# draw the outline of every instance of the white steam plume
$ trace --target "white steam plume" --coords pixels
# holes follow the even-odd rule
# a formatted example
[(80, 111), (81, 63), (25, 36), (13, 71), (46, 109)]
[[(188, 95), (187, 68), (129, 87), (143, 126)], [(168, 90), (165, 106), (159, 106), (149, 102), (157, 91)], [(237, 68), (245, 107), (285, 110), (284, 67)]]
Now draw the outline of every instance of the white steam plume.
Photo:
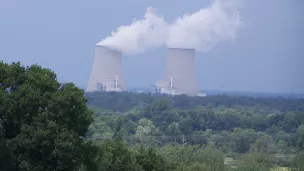
[(168, 27), (167, 24), (162, 17), (156, 15), (154, 8), (148, 8), (146, 14), (144, 15), (144, 19), (139, 20), (135, 20), (131, 25), (125, 26), (120, 26), (116, 32), (112, 32), (111, 35), (100, 42), (97, 45), (109, 46), (128, 54), (133, 54), (143, 52), (149, 48), (157, 47), (163, 45), (167, 35), (168, 31), (167, 32)]
[(166, 45), (169, 47), (180, 48), (188, 48), (195, 49), (199, 51), (208, 51), (214, 47), (218, 43), (222, 41), (233, 40), (235, 37), (237, 32), (242, 25), (238, 10), (238, 5), (237, 0), (214, 0), (212, 4), (208, 7), (191, 14), (186, 14), (182, 17), (178, 18), (174, 23), (168, 24), (162, 17), (158, 16), (152, 8), (148, 8), (143, 20), (134, 21), (131, 25), (119, 27), (116, 32), (112, 32), (111, 36), (106, 38), (97, 44), (99, 45), (110, 46), (125, 53), (131, 54), (143, 52), (150, 48)]
[(241, 25), (240, 17), (237, 9), (237, 5), (236, 1), (222, 0), (216, 0), (210, 7), (200, 10), (192, 14), (187, 14), (182, 17), (178, 19), (170, 26), (169, 31), (169, 38), (166, 42), (168, 47), (184, 48), (190, 48), (195, 49), (199, 51), (208, 51), (214, 47), (217, 43), (222, 41), (231, 40), (235, 38), (237, 32)]

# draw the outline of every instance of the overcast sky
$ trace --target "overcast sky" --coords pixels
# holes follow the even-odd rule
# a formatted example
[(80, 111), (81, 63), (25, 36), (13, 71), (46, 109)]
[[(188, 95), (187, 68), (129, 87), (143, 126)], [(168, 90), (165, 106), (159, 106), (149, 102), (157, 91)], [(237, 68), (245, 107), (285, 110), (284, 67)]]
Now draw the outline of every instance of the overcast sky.
[[(60, 81), (71, 81), (80, 86), (86, 86), (94, 59), (94, 45), (110, 34), (112, 30), (123, 24), (129, 24), (133, 18), (141, 19), (148, 6), (155, 7), (169, 22), (185, 13), (194, 12), (209, 5), (211, 0), (193, 0), (189, 1), (175, 0), (155, 0), (151, 1), (135, 0), (113, 0), (109, 1), (103, 0), (43, 0), (0, 0), (0, 60), (7, 62), (21, 61), (24, 65), (37, 64), (50, 68), (56, 72)], [(264, 92), (283, 92), (304, 93), (304, 33), (304, 0), (246, 0), (240, 14), (246, 26), (241, 29), (234, 42), (222, 42), (209, 53), (197, 53), (196, 66), (201, 90), (230, 90)], [(124, 57), (124, 69), (127, 86), (149, 86), (162, 78), (165, 65), (165, 58), (166, 52), (164, 46), (139, 55)]]

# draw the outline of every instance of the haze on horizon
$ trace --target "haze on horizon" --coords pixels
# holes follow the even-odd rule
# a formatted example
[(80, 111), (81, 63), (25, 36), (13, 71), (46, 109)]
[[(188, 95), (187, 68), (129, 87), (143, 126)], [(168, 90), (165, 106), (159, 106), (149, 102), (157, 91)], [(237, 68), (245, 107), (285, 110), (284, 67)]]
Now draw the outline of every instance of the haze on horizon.
[[(100, 1), (96, 0), (88, 1), (73, 0), (61, 1), (57, 0), (51, 1), (41, 1), (37, 0), (19, 1), (15, 0), (5, 1), (0, 1), (0, 60), (7, 62), (19, 61), (27, 65), (38, 63), (55, 71), (60, 81), (72, 81), (81, 86), (85, 86), (89, 77), (94, 57), (94, 47), (97, 42), (106, 37), (119, 26), (129, 24), (131, 18), (142, 18), (147, 7), (151, 6), (157, 9), (167, 20), (172, 21), (185, 13), (194, 12), (211, 4), (210, 0), (181, 1), (177, 4), (174, 0), (163, 1), (157, 0), (149, 2), (136, 0), (131, 0), (127, 2), (122, 2), (117, 0), (109, 1)], [(304, 66), (303, 45), (304, 39), (304, 24), (302, 7), (304, 7), (304, 1), (300, 0), (289, 1), (285, 0), (254, 1), (245, 1), (240, 14), (245, 23), (245, 27), (241, 29), (233, 42), (221, 42), (217, 46), (207, 53), (197, 52), (196, 66), (201, 89), (266, 92), (304, 93)], [(153, 84), (162, 77), (165, 64), (166, 51), (165, 46), (136, 55), (129, 55), (124, 57), (124, 70), (127, 86), (147, 86)]]

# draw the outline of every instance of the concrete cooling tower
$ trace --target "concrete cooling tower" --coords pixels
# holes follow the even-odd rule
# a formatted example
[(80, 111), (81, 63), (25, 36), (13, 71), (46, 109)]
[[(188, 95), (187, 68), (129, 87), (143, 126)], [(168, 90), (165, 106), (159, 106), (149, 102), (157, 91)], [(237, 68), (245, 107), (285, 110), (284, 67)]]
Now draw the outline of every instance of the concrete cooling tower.
[(94, 62), (89, 80), (86, 91), (88, 92), (97, 91), (122, 91), (124, 88), (124, 80), (122, 70), (122, 56), (121, 52), (118, 51), (105, 46), (96, 45), (95, 48), (95, 55)]
[(177, 95), (178, 94), (184, 94), (193, 96), (197, 95), (198, 91), (198, 84), (196, 76), (195, 65), (195, 50), (193, 49), (171, 48), (168, 48), (168, 53), (164, 80), (168, 80), (168, 85), (167, 83), (165, 87), (164, 81), (158, 81), (156, 86), (158, 87), (158, 91), (162, 93)]

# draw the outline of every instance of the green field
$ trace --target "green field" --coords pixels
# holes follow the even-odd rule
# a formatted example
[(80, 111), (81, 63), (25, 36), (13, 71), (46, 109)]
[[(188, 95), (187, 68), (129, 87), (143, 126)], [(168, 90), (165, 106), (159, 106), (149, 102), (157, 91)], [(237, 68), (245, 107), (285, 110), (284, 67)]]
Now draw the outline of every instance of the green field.
[(289, 168), (285, 167), (277, 167), (272, 170), (276, 171), (289, 171)]
[[(233, 168), (236, 167), (237, 163), (237, 160), (232, 159), (234, 158), (226, 157), (225, 160), (225, 165), (227, 165)], [(276, 167), (271, 170), (272, 171), (289, 171), (289, 168), (287, 167)]]

